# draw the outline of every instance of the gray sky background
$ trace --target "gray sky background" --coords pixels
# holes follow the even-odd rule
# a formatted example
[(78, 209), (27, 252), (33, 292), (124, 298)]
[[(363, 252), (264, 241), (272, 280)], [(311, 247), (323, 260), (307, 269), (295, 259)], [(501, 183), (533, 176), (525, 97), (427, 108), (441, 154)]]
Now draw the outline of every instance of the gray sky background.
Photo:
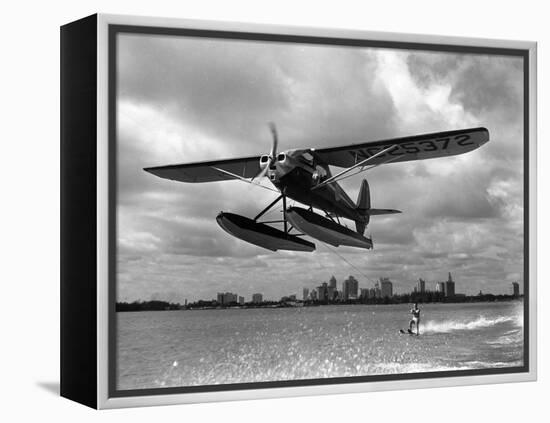
[[(217, 291), (232, 291), (249, 298), (255, 291), (273, 299), (313, 287), (335, 275), (339, 285), (350, 273), (358, 279), (360, 287), (370, 287), (376, 278), (389, 276), (397, 292), (408, 292), (421, 276), (431, 289), (451, 271), (459, 292), (474, 294), (478, 292), (509, 293), (512, 280), (523, 282), (523, 72), (520, 58), (493, 56), (219, 40), (197, 38), (123, 34), (118, 39), (118, 88), (117, 111), (118, 133), (118, 300), (159, 299), (177, 301), (215, 298)], [(484, 126), (490, 130), (491, 141), (476, 151), (456, 157), (382, 166), (341, 183), (355, 200), (363, 175), (370, 181), (373, 207), (402, 209), (403, 215), (373, 217), (366, 232), (374, 237), (374, 251), (341, 247), (335, 250), (355, 267), (349, 265), (318, 240), (316, 253), (271, 252), (231, 237), (218, 226), (214, 218), (221, 209), (252, 217), (277, 195), (237, 181), (202, 184), (185, 184), (161, 179), (142, 171), (143, 167), (262, 154), (270, 149), (269, 121), (277, 122), (280, 149), (333, 146), (438, 131)]]

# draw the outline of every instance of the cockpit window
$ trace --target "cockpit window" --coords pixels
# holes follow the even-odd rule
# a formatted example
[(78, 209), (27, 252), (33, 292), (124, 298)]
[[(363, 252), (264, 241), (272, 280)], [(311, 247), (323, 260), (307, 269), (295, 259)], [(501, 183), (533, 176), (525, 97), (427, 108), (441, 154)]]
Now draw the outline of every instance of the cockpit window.
[(324, 167), (320, 165), (316, 165), (315, 168), (314, 172), (312, 174), (312, 179), (313, 185), (316, 185), (320, 183), (326, 179), (328, 175), (327, 171)]
[(324, 167), (320, 165), (316, 165), (316, 170), (319, 174), (320, 175), (320, 179), (323, 180), (328, 176), (328, 173)]

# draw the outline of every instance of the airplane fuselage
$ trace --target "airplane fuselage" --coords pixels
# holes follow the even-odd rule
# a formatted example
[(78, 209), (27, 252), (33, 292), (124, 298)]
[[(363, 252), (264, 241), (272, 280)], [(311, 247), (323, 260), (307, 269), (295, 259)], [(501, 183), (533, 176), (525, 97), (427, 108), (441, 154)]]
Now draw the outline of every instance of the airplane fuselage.
[[(330, 215), (334, 215), (354, 220), (363, 220), (364, 216), (357, 211), (354, 203), (340, 185), (336, 182), (314, 188), (325, 179), (331, 175), (327, 165), (320, 168), (319, 164), (315, 167), (292, 164), (288, 164), (284, 166), (277, 163), (268, 171), (268, 176), (271, 182), (284, 194), (288, 197), (301, 203), (324, 211)], [(320, 170), (323, 176), (318, 176)]]

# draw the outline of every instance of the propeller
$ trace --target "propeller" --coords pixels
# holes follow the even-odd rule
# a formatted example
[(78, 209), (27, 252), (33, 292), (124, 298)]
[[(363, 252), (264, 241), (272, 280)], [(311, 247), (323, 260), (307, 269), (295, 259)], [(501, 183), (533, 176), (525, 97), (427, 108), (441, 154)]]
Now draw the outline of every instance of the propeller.
[(273, 160), (276, 156), (278, 143), (278, 136), (276, 127), (274, 123), (270, 121), (269, 126), (270, 130), (272, 134), (272, 138), (273, 140), (272, 144), (271, 157)]
[(277, 156), (278, 138), (277, 130), (275, 124), (270, 121), (269, 126), (272, 136), (272, 147), (269, 155), (268, 156), (268, 160), (265, 167), (251, 180), (264, 177), (272, 164), (275, 162)]

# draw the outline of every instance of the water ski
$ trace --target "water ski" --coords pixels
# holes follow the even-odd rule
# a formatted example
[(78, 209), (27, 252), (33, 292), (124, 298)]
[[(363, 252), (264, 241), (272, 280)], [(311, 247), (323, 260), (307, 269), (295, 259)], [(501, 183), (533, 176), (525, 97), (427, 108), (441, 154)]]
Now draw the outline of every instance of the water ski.
[(407, 329), (406, 332), (404, 329), (400, 329), (399, 333), (400, 332), (402, 334), (416, 335), (416, 333), (414, 333), (411, 329)]

